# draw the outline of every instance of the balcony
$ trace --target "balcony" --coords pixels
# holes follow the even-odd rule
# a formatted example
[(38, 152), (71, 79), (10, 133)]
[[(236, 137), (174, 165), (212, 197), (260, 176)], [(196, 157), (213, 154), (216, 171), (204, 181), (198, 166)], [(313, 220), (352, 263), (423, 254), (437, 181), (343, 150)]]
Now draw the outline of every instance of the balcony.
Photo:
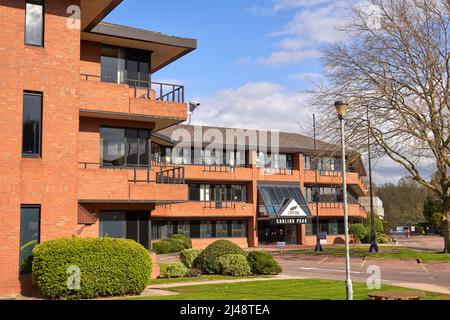
[(299, 182), (300, 178), (300, 171), (292, 168), (257, 168), (258, 172), (258, 180), (263, 181), (272, 181), (295, 182)]
[(81, 115), (93, 117), (108, 118), (127, 120), (156, 122), (156, 130), (187, 120), (187, 110), (185, 102), (184, 90), (184, 86), (172, 84), (135, 80), (128, 80), (116, 83), (109, 79), (96, 75), (80, 74), (80, 95)]
[[(162, 172), (156, 170), (150, 166), (132, 167), (105, 167), (100, 164), (94, 163), (80, 163), (79, 168), (79, 196), (80, 202), (90, 203), (125, 202), (162, 203), (176, 203), (183, 202), (188, 200), (188, 186), (184, 184), (183, 170), (176, 168)], [(170, 176), (172, 180), (164, 180), (157, 177)]]
[[(319, 215), (322, 217), (338, 217), (342, 218), (344, 215), (344, 203), (319, 203)], [(348, 211), (349, 217), (357, 218), (362, 219), (367, 219), (367, 212), (364, 207), (359, 204), (349, 203), (348, 206)], [(309, 206), (313, 217), (317, 216), (317, 203), (310, 203)]]
[[(312, 184), (312, 183), (327, 184), (341, 185), (343, 183), (342, 178), (342, 173), (339, 171), (321, 171), (305, 170), (303, 174), (304, 180), (305, 183)], [(352, 189), (358, 196), (362, 196), (366, 194), (367, 189), (360, 177), (358, 173), (354, 172), (347, 172), (347, 183), (350, 189)]]
[(178, 218), (228, 218), (249, 217), (253, 217), (255, 213), (254, 210), (254, 205), (250, 203), (240, 202), (220, 202), (220, 204), (215, 202), (188, 202), (186, 203), (161, 206), (157, 207), (152, 213), (153, 217)]
[[(253, 177), (253, 171), (251, 167), (245, 166), (216, 165), (194, 164), (183, 164), (185, 171), (185, 180), (191, 180), (226, 181), (252, 181)], [(161, 166), (168, 168), (176, 166), (177, 165), (166, 163), (160, 163)]]

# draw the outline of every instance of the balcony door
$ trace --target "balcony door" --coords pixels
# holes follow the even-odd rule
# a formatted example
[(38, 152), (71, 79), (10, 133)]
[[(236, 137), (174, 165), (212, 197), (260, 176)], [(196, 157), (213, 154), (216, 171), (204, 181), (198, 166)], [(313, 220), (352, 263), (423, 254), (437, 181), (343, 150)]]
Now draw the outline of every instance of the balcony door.
[(150, 70), (151, 52), (141, 50), (108, 46), (102, 46), (101, 65), (101, 77), (103, 82), (122, 83), (127, 83), (131, 86), (142, 87), (148, 87), (150, 79)]
[(107, 237), (133, 240), (139, 243), (147, 249), (150, 249), (150, 214), (147, 212), (100, 212), (100, 237)]

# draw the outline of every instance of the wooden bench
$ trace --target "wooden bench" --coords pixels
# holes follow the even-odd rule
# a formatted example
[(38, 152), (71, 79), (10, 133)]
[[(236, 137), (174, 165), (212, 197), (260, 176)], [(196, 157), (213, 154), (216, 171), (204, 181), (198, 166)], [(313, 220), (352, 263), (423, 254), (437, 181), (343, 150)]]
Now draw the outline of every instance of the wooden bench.
[(369, 298), (373, 299), (374, 300), (394, 300), (398, 301), (403, 300), (420, 300), (426, 296), (423, 292), (375, 292), (377, 293), (372, 293), (368, 294)]

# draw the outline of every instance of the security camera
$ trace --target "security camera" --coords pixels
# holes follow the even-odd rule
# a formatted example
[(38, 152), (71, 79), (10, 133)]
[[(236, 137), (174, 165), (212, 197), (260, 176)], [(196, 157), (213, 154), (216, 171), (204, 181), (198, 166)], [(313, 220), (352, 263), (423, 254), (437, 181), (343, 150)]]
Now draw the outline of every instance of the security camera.
[(189, 113), (191, 114), (197, 109), (200, 107), (201, 103), (200, 103), (196, 101), (190, 101), (189, 104)]

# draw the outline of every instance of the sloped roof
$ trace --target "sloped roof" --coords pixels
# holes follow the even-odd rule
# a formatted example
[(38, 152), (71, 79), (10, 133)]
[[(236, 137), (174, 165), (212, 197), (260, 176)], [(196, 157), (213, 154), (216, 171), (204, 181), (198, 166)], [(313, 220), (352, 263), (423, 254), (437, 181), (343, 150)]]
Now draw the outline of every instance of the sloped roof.
[[(261, 135), (267, 137), (267, 142), (258, 139), (258, 145), (263, 146), (271, 145), (271, 131), (220, 127), (208, 126), (201, 126), (180, 124), (162, 130), (154, 134), (159, 138), (176, 143), (179, 137), (174, 137), (180, 132), (187, 132), (193, 141), (195, 132), (199, 132), (203, 135), (206, 132), (221, 132), (222, 137), (226, 138), (228, 132), (233, 132), (233, 130), (242, 130), (246, 136), (254, 136), (259, 137)], [(280, 151), (291, 152), (311, 151), (312, 152), (315, 150), (314, 145), (314, 139), (310, 137), (296, 133), (283, 132), (279, 132), (279, 139)], [(337, 146), (318, 140), (317, 141), (317, 150), (323, 151), (326, 150), (336, 150)], [(248, 139), (246, 139), (246, 147), (255, 147), (249, 143)], [(206, 141), (203, 145), (209, 145), (210, 141)]]

